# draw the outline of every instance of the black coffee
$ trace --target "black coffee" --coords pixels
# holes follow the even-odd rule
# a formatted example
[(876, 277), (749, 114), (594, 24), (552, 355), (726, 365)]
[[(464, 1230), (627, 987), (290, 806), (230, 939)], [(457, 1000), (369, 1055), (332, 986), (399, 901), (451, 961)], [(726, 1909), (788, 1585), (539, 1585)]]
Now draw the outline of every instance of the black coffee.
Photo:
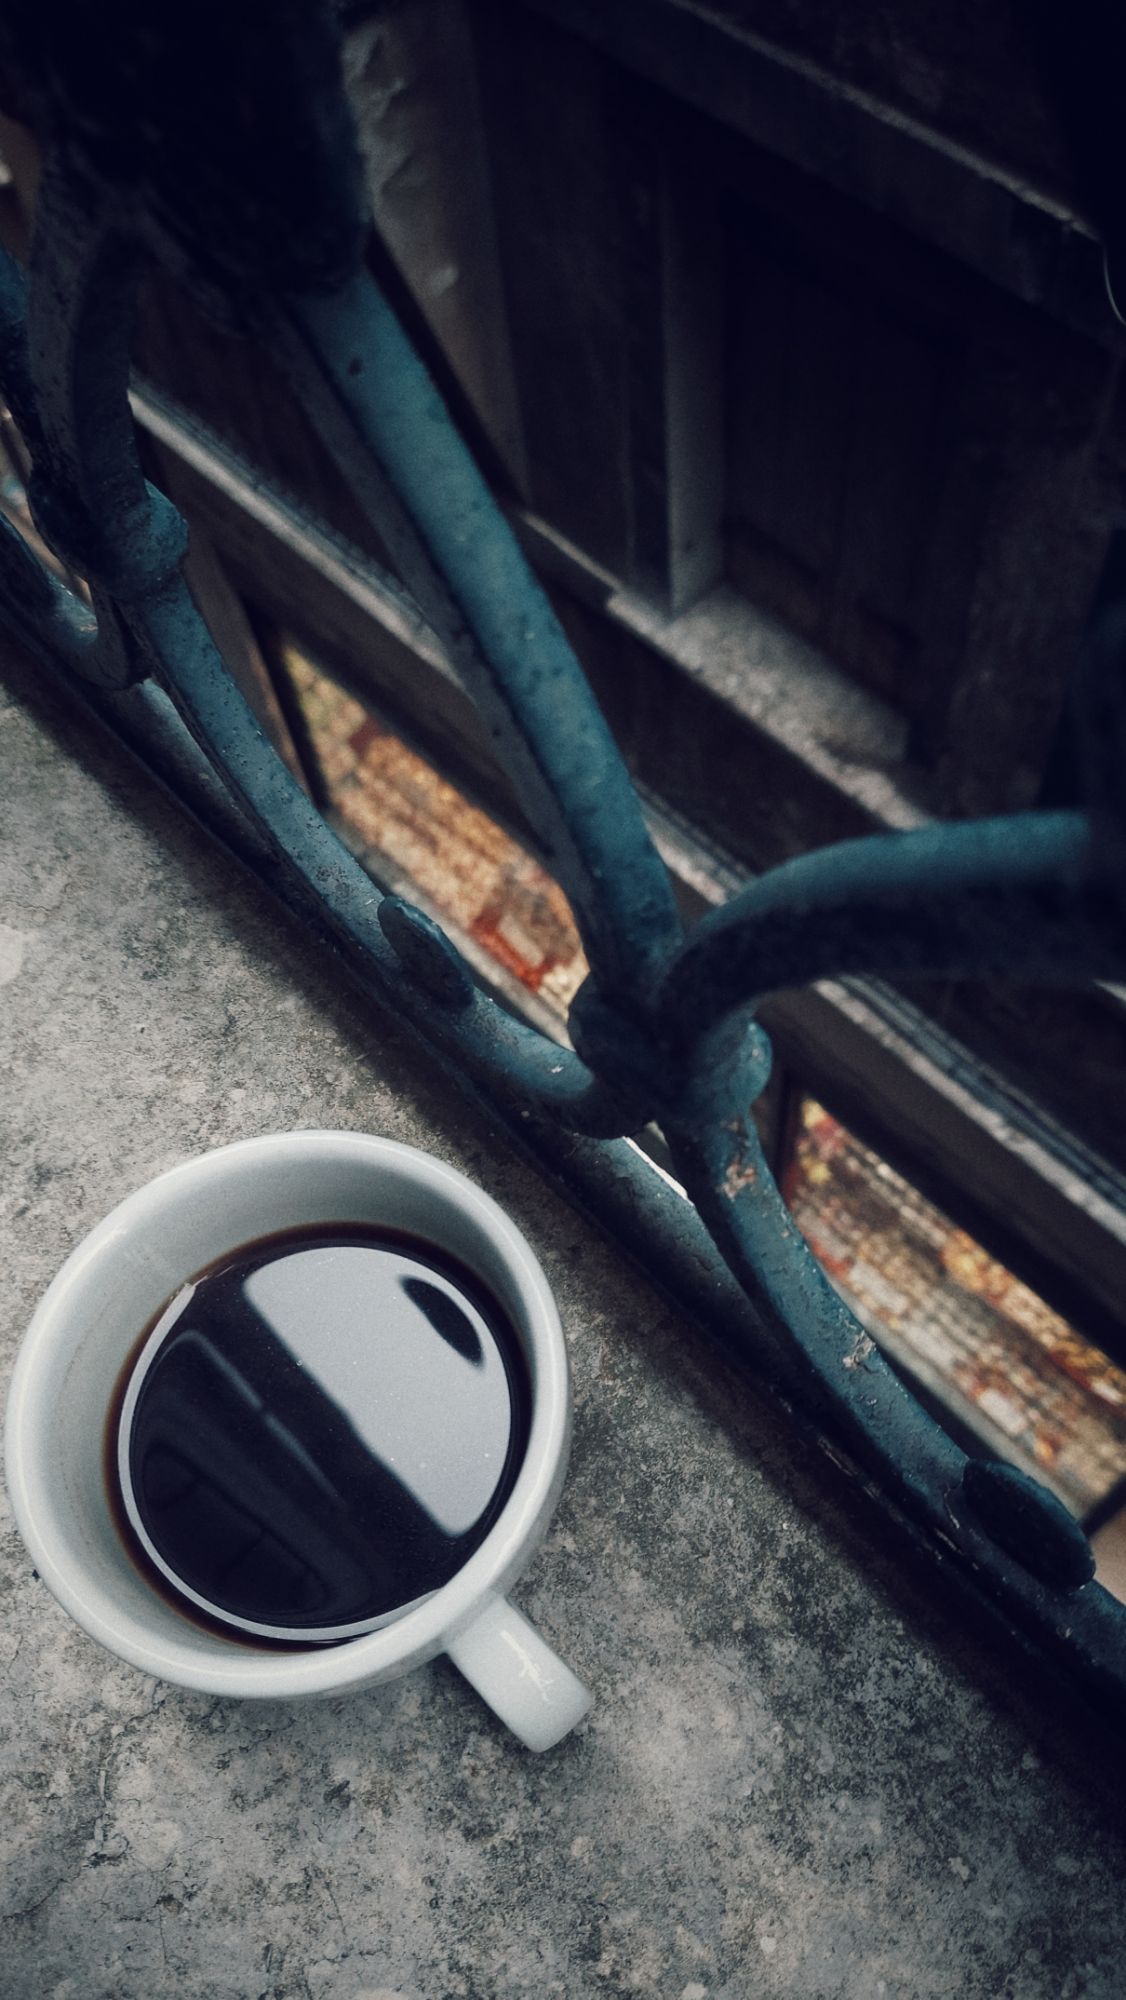
[(288, 1232), (241, 1247), (187, 1285), (149, 1330), (122, 1386), (123, 1406), (111, 1422), (108, 1456), (144, 1567), (147, 1560), (201, 1609), (262, 1636), (327, 1641), (406, 1605), (448, 1581), (485, 1537), (513, 1485), (528, 1434), (528, 1382), (520, 1343), (495, 1301), (459, 1265), (415, 1238), (338, 1225)]

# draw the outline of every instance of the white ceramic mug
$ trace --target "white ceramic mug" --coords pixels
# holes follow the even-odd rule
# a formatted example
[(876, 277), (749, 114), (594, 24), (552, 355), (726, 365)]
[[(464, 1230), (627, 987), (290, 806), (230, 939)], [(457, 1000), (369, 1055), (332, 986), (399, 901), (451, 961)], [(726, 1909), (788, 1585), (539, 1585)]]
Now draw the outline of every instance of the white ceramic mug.
[[(542, 1538), (564, 1481), (570, 1426), (569, 1377), (561, 1325), (547, 1281), (524, 1238), (497, 1204), (458, 1172), (425, 1154), (383, 1138), (351, 1133), (299, 1132), (237, 1142), (172, 1169), (127, 1198), (74, 1250), (38, 1307), (17, 1361), (7, 1410), (7, 1475), (17, 1523), (43, 1581), (90, 1636), (148, 1675), (214, 1695), (280, 1699), (337, 1694), (390, 1679), (444, 1651), (509, 1727), (533, 1750), (551, 1748), (590, 1707), (587, 1691), (504, 1595)], [(507, 1501), (482, 1543), (447, 1583), (373, 1632), (322, 1649), (280, 1653), (253, 1649), (190, 1622), (150, 1588), (126, 1551), (112, 1517), (104, 1476), (105, 1432), (114, 1389), (141, 1332), (184, 1282), (231, 1249), (281, 1229), (333, 1222), (372, 1223), (414, 1234), (440, 1246), (473, 1272), (504, 1308), (523, 1346), (531, 1379), (531, 1422), (524, 1456)]]

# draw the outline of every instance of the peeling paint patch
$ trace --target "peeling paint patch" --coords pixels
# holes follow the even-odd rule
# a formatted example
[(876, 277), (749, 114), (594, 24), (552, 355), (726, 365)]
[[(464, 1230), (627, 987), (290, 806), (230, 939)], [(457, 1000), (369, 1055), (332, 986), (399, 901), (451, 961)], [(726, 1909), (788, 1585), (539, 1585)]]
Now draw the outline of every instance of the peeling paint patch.
[(843, 1359), (843, 1367), (850, 1371), (865, 1367), (870, 1357), (876, 1350), (876, 1345), (872, 1338), (862, 1331), (858, 1330), (852, 1349)]
[(735, 1200), (741, 1192), (755, 1183), (758, 1176), (756, 1167), (739, 1156), (730, 1162), (725, 1172), (722, 1185), (722, 1192), (728, 1200)]

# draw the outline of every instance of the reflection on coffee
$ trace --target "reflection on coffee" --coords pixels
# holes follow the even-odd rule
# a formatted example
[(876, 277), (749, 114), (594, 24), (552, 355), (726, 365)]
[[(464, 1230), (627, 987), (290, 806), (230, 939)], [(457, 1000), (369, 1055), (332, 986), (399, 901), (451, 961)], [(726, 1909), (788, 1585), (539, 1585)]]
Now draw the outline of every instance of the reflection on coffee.
[(344, 1225), (287, 1232), (237, 1249), (186, 1285), (146, 1334), (112, 1419), (107, 1456), (137, 1558), (152, 1579), (154, 1568), (182, 1609), (201, 1611), (248, 1635), (321, 1643), (364, 1629), (437, 1589), (461, 1567), (489, 1530), (515, 1481), (527, 1435), (529, 1394), (523, 1351), (503, 1312), (474, 1278), (436, 1248), (404, 1236)]

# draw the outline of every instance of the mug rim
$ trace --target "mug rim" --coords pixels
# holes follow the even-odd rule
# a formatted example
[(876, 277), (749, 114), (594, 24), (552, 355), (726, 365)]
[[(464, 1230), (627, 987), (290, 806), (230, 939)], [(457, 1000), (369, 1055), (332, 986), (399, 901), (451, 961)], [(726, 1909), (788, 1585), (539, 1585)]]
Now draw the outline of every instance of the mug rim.
[[(63, 1607), (88, 1634), (126, 1662), (166, 1682), (222, 1696), (272, 1698), (335, 1693), (402, 1673), (435, 1654), (513, 1581), (538, 1544), (561, 1490), (569, 1443), (569, 1369), (559, 1313), (546, 1278), (527, 1240), (501, 1206), (465, 1174), (423, 1150), (376, 1134), (309, 1128), (255, 1136), (210, 1149), (161, 1172), (127, 1195), (75, 1245), (38, 1304), (22, 1341), (11, 1380), (6, 1423), (6, 1477), (17, 1525), (39, 1574)], [(138, 1638), (139, 1616), (119, 1613), (108, 1588), (89, 1577), (66, 1534), (59, 1530), (51, 1497), (58, 1480), (37, 1443), (44, 1431), (46, 1382), (78, 1295), (97, 1283), (135, 1234), (183, 1194), (243, 1162), (251, 1170), (256, 1158), (274, 1162), (286, 1157), (390, 1169), (439, 1195), (468, 1217), (500, 1256), (523, 1312), (518, 1332), (535, 1357), (529, 1440), (513, 1486), (487, 1536), (455, 1574), (422, 1602), (374, 1631), (305, 1652), (273, 1653), (207, 1633), (215, 1654), (201, 1654), (198, 1627), (181, 1649), (163, 1630)]]

